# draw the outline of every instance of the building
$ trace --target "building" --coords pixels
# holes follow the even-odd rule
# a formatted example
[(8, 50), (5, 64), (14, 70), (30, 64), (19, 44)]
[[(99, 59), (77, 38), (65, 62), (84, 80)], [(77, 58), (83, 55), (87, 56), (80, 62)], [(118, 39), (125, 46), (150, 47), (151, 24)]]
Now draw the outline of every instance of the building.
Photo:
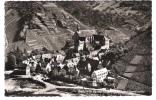
[(92, 42), (90, 41), (93, 41), (93, 35), (96, 34), (97, 34), (95, 30), (80, 30), (78, 31), (77, 32), (77, 33), (79, 37), (78, 47), (78, 51), (79, 51), (84, 49), (84, 45), (88, 47), (90, 46), (88, 45)]
[(79, 37), (85, 37), (86, 40), (85, 41), (89, 40), (87, 41), (91, 41), (95, 38), (92, 36), (97, 34), (98, 33), (94, 30), (79, 30), (78, 35), (79, 33)]
[(110, 45), (110, 39), (106, 37), (104, 37), (105, 39), (105, 45), (101, 46), (101, 49), (109, 49)]
[(56, 60), (58, 63), (62, 63), (64, 60), (65, 56), (61, 54), (57, 54), (56, 56)]
[(91, 76), (93, 80), (93, 82), (103, 82), (103, 80), (107, 77), (108, 73), (108, 70), (106, 68), (102, 68), (102, 69), (94, 71)]
[(84, 50), (85, 41), (80, 41), (79, 39), (78, 51), (83, 50)]
[(49, 58), (47, 59), (51, 59), (53, 55), (49, 53), (50, 54), (44, 54), (42, 55), (42, 59)]

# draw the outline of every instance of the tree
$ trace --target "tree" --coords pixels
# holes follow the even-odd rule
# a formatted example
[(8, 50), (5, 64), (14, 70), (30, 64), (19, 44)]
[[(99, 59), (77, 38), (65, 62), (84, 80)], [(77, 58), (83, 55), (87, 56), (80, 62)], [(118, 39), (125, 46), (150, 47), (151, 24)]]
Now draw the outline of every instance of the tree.
[(16, 59), (17, 66), (18, 65), (22, 62), (23, 58), (23, 57), (22, 53), (23, 55), (22, 49), (21, 51), (17, 45), (17, 47), (15, 53)]
[(13, 1), (9, 1), (5, 3), (6, 6), (6, 10), (10, 9), (14, 9), (18, 11), (20, 16), (24, 19), (29, 22), (32, 18), (35, 14), (36, 15), (37, 12), (39, 12), (43, 11), (44, 7), (43, 9), (42, 3), (34, 1), (15, 1), (17, 2)]
[(14, 52), (10, 52), (7, 57), (8, 60), (5, 67), (6, 67), (6, 70), (13, 70), (15, 68), (17, 63), (16, 62), (16, 56), (12, 53)]
[(43, 47), (42, 50), (45, 54), (46, 53), (49, 51), (46, 47)]
[(28, 56), (28, 53), (26, 49), (24, 47), (24, 52), (22, 52), (26, 55), (24, 56)]

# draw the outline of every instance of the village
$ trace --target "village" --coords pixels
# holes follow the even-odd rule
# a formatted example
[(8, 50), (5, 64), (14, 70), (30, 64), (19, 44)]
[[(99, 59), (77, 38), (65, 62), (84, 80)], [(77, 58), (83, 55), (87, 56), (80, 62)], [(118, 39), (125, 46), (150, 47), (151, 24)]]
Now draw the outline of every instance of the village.
[[(62, 49), (62, 50), (50, 52), (45, 48), (42, 49), (37, 51), (41, 51), (45, 50), (47, 52), (38, 53), (34, 53), (34, 51), (31, 52), (27, 54), (23, 61), (19, 61), (18, 64), (15, 60), (14, 64), (10, 64), (14, 67), (14, 71), (13, 74), (17, 75), (20, 73), (27, 76), (28, 77), (36, 77), (40, 79), (38, 80), (62, 80), (62, 81), (74, 83), (91, 87), (100, 88), (106, 87), (111, 88), (116, 88), (117, 83), (116, 79), (117, 75), (115, 71), (112, 66), (123, 54), (127, 52), (128, 49), (124, 48), (122, 44), (120, 44), (115, 47), (109, 38), (103, 35), (99, 34), (98, 35), (95, 31), (91, 32), (94, 34), (87, 34), (86, 35), (85, 30), (79, 30), (79, 26), (73, 35), (71, 40), (67, 40), (66, 44), (65, 45)], [(13, 57), (17, 59), (15, 56)]]
[[(90, 96), (94, 95), (98, 96), (117, 95), (151, 95), (152, 86), (152, 73), (151, 75), (152, 68), (151, 33), (152, 35), (151, 29), (152, 25), (150, 12), (151, 2), (128, 2), (124, 1), (118, 2), (119, 1), (105, 2), (83, 2), (84, 4), (80, 2), (35, 2), (6, 2), (5, 9), (6, 14), (5, 17), (5, 28), (6, 32), (5, 43), (5, 93), (6, 96), (73, 96)], [(110, 7), (106, 5), (113, 5)], [(147, 9), (142, 9), (144, 7)]]

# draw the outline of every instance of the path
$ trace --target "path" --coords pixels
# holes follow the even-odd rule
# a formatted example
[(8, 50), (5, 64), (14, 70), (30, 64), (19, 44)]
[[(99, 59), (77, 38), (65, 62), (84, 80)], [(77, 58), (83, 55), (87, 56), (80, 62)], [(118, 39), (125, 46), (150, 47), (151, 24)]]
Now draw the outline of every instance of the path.
[[(81, 86), (76, 86), (72, 87), (66, 86), (59, 86), (51, 84), (41, 80), (40, 82), (44, 82), (42, 83), (46, 84), (46, 88), (38, 91), (39, 92), (35, 92), (34, 95), (40, 94), (45, 95), (50, 94), (48, 95), (52, 94), (51, 95), (55, 94), (59, 94), (61, 96), (73, 96), (77, 94), (73, 94), (62, 91), (57, 90), (59, 89), (63, 89), (64, 90), (68, 89), (70, 91), (71, 89), (71, 91), (75, 90), (79, 92), (80, 90), (89, 91), (97, 91), (94, 93), (93, 94), (99, 93), (114, 94), (129, 95), (138, 96), (141, 94), (138, 94), (131, 92), (118, 90), (112, 89), (107, 90), (106, 88), (97, 89), (93, 88), (84, 88)], [(82, 94), (80, 93), (79, 95), (86, 96), (84, 95), (88, 93), (82, 93)]]
[[(137, 96), (141, 94), (132, 93), (134, 92), (124, 91), (112, 89), (107, 90), (106, 88), (94, 89), (96, 88), (88, 88), (80, 86), (74, 85), (74, 83), (72, 87), (70, 86), (58, 86), (44, 81), (40, 79), (36, 79), (35, 77), (33, 78), (34, 77), (29, 77), (25, 75), (21, 75), (17, 76), (19, 75), (15, 76), (21, 78), (26, 79), (30, 78), (41, 83), (45, 84), (46, 87), (43, 89), (35, 89), (25, 88), (21, 88), (16, 85), (13, 82), (15, 81), (8, 81), (6, 84), (6, 86), (11, 86), (13, 87), (8, 87), (5, 89), (10, 90), (16, 89), (14, 90), (17, 91), (22, 91), (29, 92), (33, 92), (33, 93), (29, 95), (32, 96), (62, 96), (60, 97), (69, 96), (77, 96), (75, 95), (83, 96), (87, 96), (88, 92), (90, 92), (92, 94), (102, 93), (107, 94), (113, 94), (128, 95)], [(74, 94), (70, 92), (64, 92), (67, 90), (72, 91), (74, 90), (78, 92), (78, 94)], [(9, 71), (8, 75), (10, 73)], [(95, 92), (92, 92), (93, 91)], [(81, 93), (82, 92), (84, 93)]]
[(46, 88), (45, 89), (41, 89), (36, 92), (33, 93), (33, 95), (50, 95), (48, 96), (52, 95), (53, 97), (53, 95), (62, 96), (72, 96), (72, 94), (66, 92), (62, 92), (56, 89), (59, 87), (61, 87), (53, 84), (51, 84), (42, 80), (36, 80), (39, 81), (45, 84), (46, 86)]

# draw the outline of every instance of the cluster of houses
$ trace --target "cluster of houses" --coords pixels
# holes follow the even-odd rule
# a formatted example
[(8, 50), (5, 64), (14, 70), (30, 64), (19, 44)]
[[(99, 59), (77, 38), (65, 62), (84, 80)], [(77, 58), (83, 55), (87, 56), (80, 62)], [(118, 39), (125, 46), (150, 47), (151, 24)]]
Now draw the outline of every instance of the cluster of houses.
[(73, 44), (68, 44), (68, 41), (64, 48), (63, 49), (54, 53), (50, 53), (44, 54), (33, 55), (27, 59), (22, 62), (25, 66), (26, 64), (26, 70), (25, 74), (30, 77), (35, 75), (38, 74), (45, 74), (43, 75), (50, 77), (48, 78), (56, 77), (54, 78), (60, 77), (64, 77), (67, 75), (69, 75), (78, 78), (81, 76), (85, 76), (83, 77), (88, 76), (92, 79), (93, 84), (91, 85), (96, 86), (97, 86), (97, 83), (100, 83), (104, 81), (107, 77), (110, 71), (108, 68), (110, 63), (110, 61), (107, 62), (103, 60), (109, 60), (104, 58), (109, 51), (110, 43), (110, 39), (109, 39), (103, 35), (100, 35), (95, 32), (97, 31), (91, 30), (93, 34), (87, 33), (90, 30), (77, 30), (74, 34), (71, 41), (72, 43)]

